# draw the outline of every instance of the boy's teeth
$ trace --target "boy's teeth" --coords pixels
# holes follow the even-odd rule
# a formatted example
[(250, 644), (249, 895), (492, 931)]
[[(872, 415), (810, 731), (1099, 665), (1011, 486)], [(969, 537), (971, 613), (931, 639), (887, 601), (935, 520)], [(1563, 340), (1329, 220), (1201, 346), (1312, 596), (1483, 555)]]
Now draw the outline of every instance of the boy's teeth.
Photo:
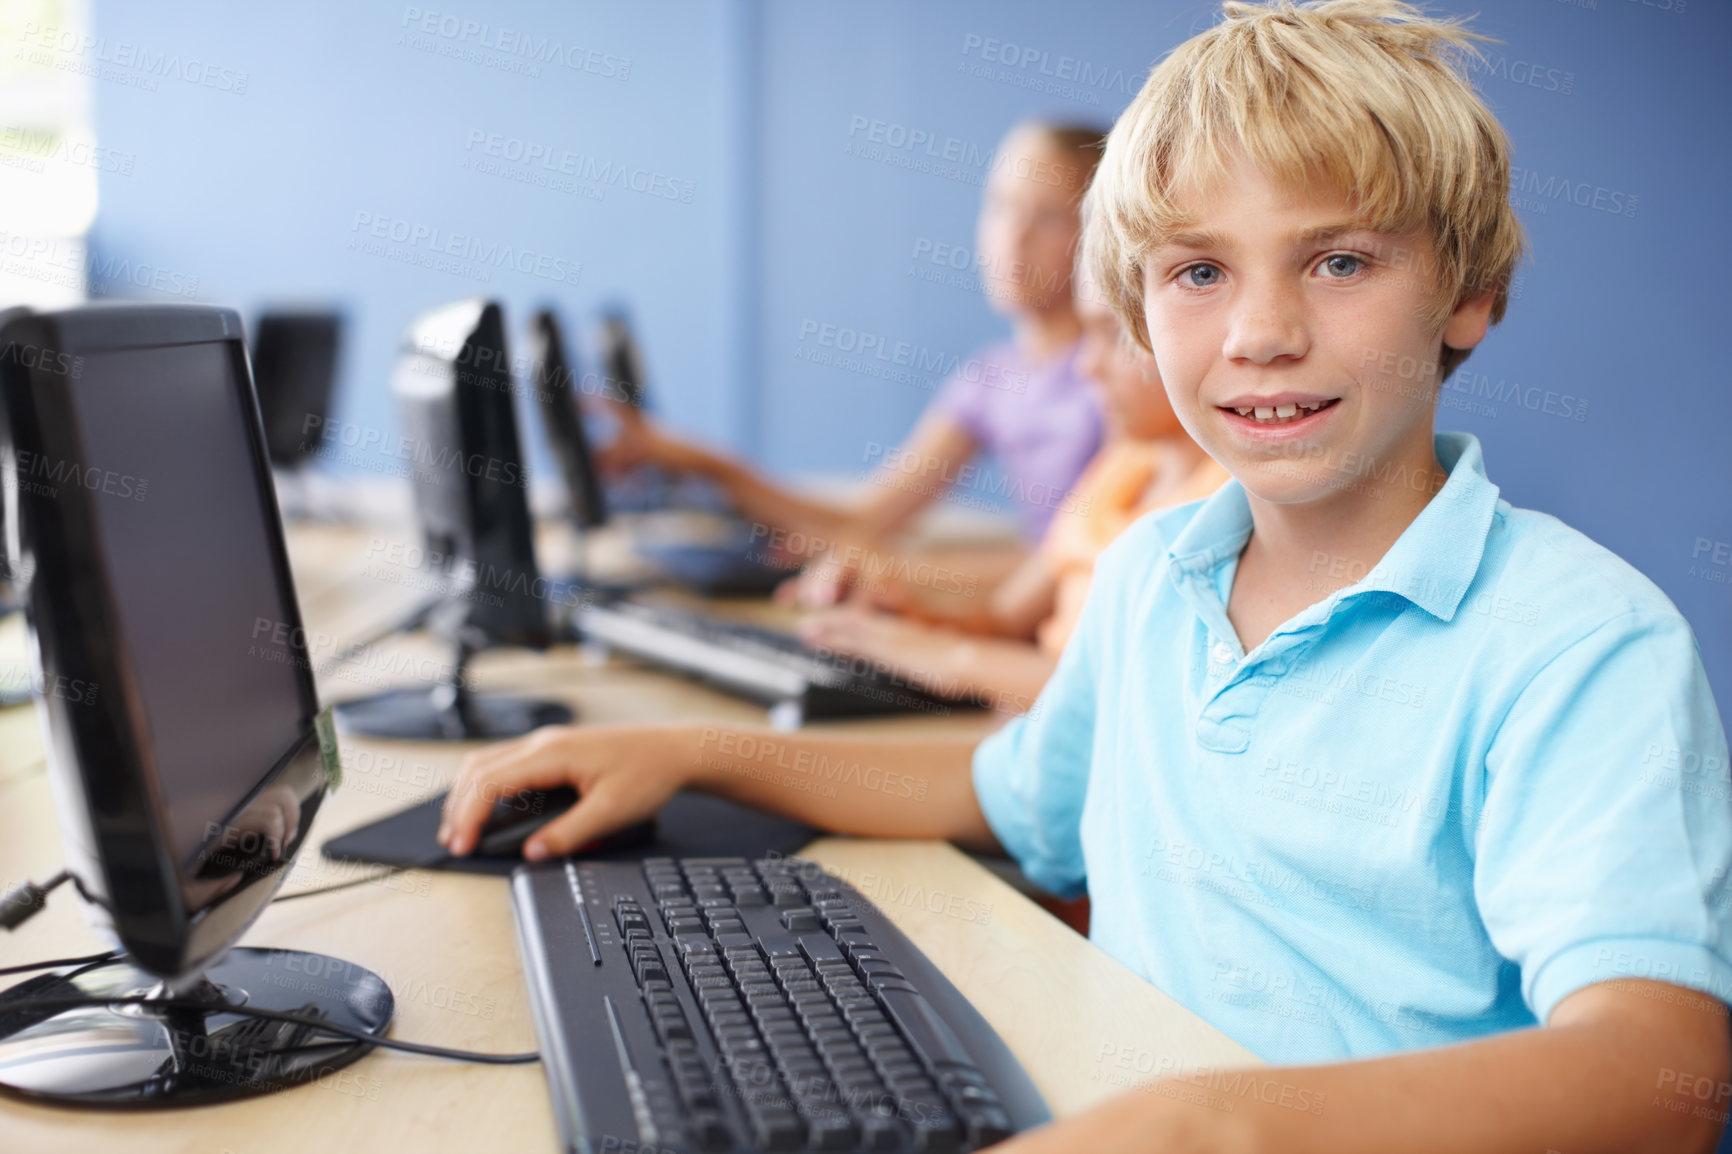
[(1319, 402), (1287, 403), (1275, 406), (1235, 407), (1234, 411), (1245, 417), (1253, 417), (1258, 421), (1264, 423), (1282, 423), (1299, 418), (1301, 409), (1307, 414), (1318, 411), (1327, 405), (1328, 401)]

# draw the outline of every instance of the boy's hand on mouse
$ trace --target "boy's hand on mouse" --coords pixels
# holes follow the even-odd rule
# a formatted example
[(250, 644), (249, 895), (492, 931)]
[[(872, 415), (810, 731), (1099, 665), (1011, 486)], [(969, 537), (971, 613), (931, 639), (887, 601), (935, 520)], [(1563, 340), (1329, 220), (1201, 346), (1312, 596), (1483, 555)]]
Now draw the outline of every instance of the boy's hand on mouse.
[(606, 834), (653, 816), (683, 783), (682, 760), (676, 752), (681, 730), (665, 727), (549, 726), (521, 738), (474, 751), (465, 758), (458, 778), (447, 796), (436, 841), (457, 857), (473, 851), (483, 825), (500, 799), (528, 790), (570, 785), (580, 794), (577, 804), (532, 835), (524, 845), (524, 856), (532, 861), (565, 854)]

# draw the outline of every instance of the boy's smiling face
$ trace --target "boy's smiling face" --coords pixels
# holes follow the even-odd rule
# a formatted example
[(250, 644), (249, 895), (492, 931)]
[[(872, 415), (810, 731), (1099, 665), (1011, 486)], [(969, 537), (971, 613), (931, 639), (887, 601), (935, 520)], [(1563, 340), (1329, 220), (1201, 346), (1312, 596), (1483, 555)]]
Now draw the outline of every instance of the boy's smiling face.
[[(1440, 344), (1469, 349), (1485, 336), (1492, 306), (1491, 292), (1457, 306), (1440, 327), (1426, 321), (1434, 297), (1430, 260), (1412, 258), (1433, 251), (1424, 231), (1395, 235), (1360, 227), (1350, 203), (1325, 190), (1296, 191), (1275, 182), (1241, 157), (1204, 196), (1192, 190), (1177, 198), (1190, 223), (1144, 255), (1145, 317), (1160, 371), (1178, 416), (1195, 439), (1240, 481), (1252, 498), (1279, 505), (1298, 505), (1375, 492), (1380, 478), (1429, 477), (1435, 467), (1431, 432)], [(1385, 376), (1382, 365), (1428, 365), (1415, 380)]]

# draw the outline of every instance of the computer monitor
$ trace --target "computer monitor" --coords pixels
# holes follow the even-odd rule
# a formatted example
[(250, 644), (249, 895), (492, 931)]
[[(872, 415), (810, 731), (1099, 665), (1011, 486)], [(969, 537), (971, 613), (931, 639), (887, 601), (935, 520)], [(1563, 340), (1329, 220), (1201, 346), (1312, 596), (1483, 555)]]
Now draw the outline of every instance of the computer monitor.
[(6, 527), (5, 494), (0, 491), (0, 708), (24, 705), (31, 701), (30, 683), (27, 670), (21, 660), (24, 650), (23, 645), (13, 645), (11, 634), (18, 624), (17, 613), (20, 608), (11, 573)]
[(530, 365), (529, 388), (536, 400), (544, 433), (565, 481), (572, 520), (579, 529), (597, 528), (605, 523), (607, 514), (603, 492), (597, 474), (593, 452), (585, 427), (577, 393), (572, 387), (574, 363), (568, 359), (561, 325), (552, 310), (543, 309), (532, 316), (529, 337)]
[[(371, 1043), (318, 1041), (314, 1031), (235, 1013), (235, 1007), (315, 1016), (378, 1037), (390, 1019), (393, 999), (377, 976), (339, 960), (287, 951), (231, 948), (285, 881), (341, 768), (316, 694), (237, 313), (205, 307), (99, 305), (13, 319), (0, 330), (0, 455), (32, 644), (32, 672), (68, 872), (93, 922), (122, 952), (117, 960), (52, 971), (0, 993), (0, 1088), (37, 1098), (92, 1104), (176, 1104), (252, 1093), (311, 1078), (359, 1057)], [(298, 982), (310, 972), (321, 976), (316, 989)]]
[(259, 316), (252, 340), (251, 360), (271, 465), (284, 470), (297, 467), (313, 454), (321, 441), (316, 432), (324, 426), (331, 404), (342, 325), (342, 315), (331, 311), (268, 311)]
[(645, 376), (642, 357), (625, 311), (618, 307), (611, 307), (603, 312), (600, 335), (600, 359), (605, 379), (613, 398), (638, 409), (645, 408), (644, 380)]
[(403, 426), (402, 450), (412, 474), (416, 510), (424, 543), (424, 568), (441, 589), (426, 621), (455, 651), (440, 685), (398, 690), (340, 704), (336, 714), (349, 731), (375, 736), (424, 740), (490, 740), (522, 735), (542, 726), (572, 721), (573, 711), (559, 703), (471, 692), (467, 663), (476, 652), (499, 645), (544, 649), (552, 643), (554, 610), (562, 595), (557, 584), (543, 580), (537, 567), (527, 492), (529, 477), (521, 452), (502, 315), (497, 303), (476, 299), (447, 306), (422, 316), (409, 328), (391, 379)]

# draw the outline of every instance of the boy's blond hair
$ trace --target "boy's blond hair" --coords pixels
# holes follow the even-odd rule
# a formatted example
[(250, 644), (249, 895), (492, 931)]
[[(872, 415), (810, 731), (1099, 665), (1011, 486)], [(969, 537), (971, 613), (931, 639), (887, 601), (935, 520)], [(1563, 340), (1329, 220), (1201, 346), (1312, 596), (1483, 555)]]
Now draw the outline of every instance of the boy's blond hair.
[[(1237, 152), (1278, 181), (1295, 188), (1322, 186), (1349, 199), (1369, 227), (1395, 233), (1422, 226), (1429, 231), (1432, 251), (1405, 255), (1408, 272), (1431, 280), (1433, 292), (1424, 322), (1439, 328), (1458, 304), (1493, 289), (1492, 320), (1503, 318), (1511, 276), (1525, 246), (1510, 200), (1509, 139), (1466, 79), (1461, 61), (1479, 38), (1457, 20), (1437, 20), (1398, 0), (1271, 0), (1266, 4), (1228, 0), (1222, 22), (1182, 44), (1159, 64), (1111, 132), (1088, 198), (1086, 255), (1096, 283), (1136, 341), (1147, 349), (1142, 259), (1152, 246), (1187, 224), (1173, 198), (1187, 186), (1205, 192)], [(1446, 377), (1468, 353), (1444, 347), (1439, 370)]]

